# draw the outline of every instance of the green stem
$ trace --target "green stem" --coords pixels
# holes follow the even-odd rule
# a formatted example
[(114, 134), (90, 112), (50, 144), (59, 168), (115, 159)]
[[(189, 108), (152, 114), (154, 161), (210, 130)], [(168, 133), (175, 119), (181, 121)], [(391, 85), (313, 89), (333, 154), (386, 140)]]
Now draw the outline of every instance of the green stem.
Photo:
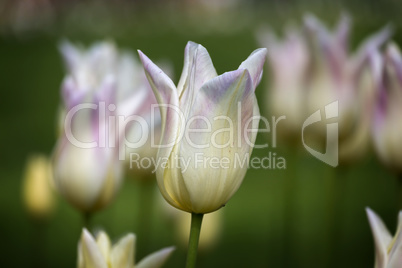
[(201, 228), (203, 216), (205, 214), (200, 214), (192, 213), (191, 216), (191, 225), (189, 242), (187, 255), (187, 259), (186, 268), (194, 268), (195, 266), (197, 254), (198, 245)]

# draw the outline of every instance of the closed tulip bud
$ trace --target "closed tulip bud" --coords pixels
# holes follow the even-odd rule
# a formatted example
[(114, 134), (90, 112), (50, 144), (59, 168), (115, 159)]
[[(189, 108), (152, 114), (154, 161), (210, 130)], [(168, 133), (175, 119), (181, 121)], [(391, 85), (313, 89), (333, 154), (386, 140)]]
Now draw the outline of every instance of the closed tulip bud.
[(80, 241), (78, 247), (78, 268), (157, 268), (162, 267), (173, 251), (175, 247), (168, 247), (153, 253), (147, 256), (137, 264), (135, 264), (135, 242), (136, 238), (134, 234), (128, 234), (122, 238), (114, 245), (112, 245), (110, 239), (106, 233), (102, 231), (97, 234), (96, 239), (85, 229), (83, 229)]
[(55, 205), (55, 199), (53, 191), (52, 182), (51, 166), (49, 161), (46, 156), (40, 155), (36, 155), (29, 158), (26, 166), (23, 183), (23, 197), (26, 209), (31, 216), (37, 219), (44, 219), (50, 216), (54, 209)]
[(402, 126), (400, 118), (402, 114), (402, 59), (401, 54), (398, 48), (395, 44), (390, 44), (387, 48), (385, 55), (382, 58), (378, 53), (377, 60), (377, 72), (375, 77), (377, 82), (377, 93), (376, 104), (374, 108), (374, 112), (372, 128), (372, 133), (374, 146), (377, 153), (382, 162), (389, 167), (400, 173), (402, 170)]
[[(156, 173), (159, 188), (163, 196), (170, 205), (182, 210), (198, 214), (208, 213), (217, 210), (226, 204), (239, 187), (247, 171), (248, 157), (252, 151), (258, 128), (259, 110), (254, 91), (262, 76), (262, 70), (266, 55), (266, 49), (259, 49), (253, 52), (246, 61), (241, 64), (238, 69), (218, 76), (207, 51), (203, 46), (190, 42), (186, 46), (183, 72), (177, 87), (168, 76), (140, 51), (139, 52), (145, 71), (159, 104), (162, 118), (162, 137), (157, 159), (164, 161), (163, 165), (158, 165)], [(243, 160), (243, 165), (236, 162), (237, 158)], [(213, 163), (208, 161), (213, 159)]]
[(64, 100), (68, 112), (65, 121), (64, 131), (57, 144), (53, 157), (53, 171), (55, 184), (60, 193), (74, 206), (78, 209), (84, 212), (91, 212), (105, 207), (112, 199), (119, 188), (122, 181), (122, 162), (118, 158), (118, 145), (109, 144), (110, 139), (107, 121), (99, 119), (99, 114), (103, 102), (105, 118), (112, 116), (114, 112), (106, 108), (113, 101), (115, 93), (115, 83), (113, 79), (106, 79), (99, 89), (93, 92), (81, 94), (78, 86), (73, 79), (68, 78), (65, 82), (64, 89)]
[(395, 236), (391, 235), (384, 223), (378, 215), (370, 209), (366, 207), (366, 211), (372, 232), (374, 240), (375, 246), (375, 268), (395, 268), (401, 266), (402, 256), (402, 211), (399, 213), (397, 230)]

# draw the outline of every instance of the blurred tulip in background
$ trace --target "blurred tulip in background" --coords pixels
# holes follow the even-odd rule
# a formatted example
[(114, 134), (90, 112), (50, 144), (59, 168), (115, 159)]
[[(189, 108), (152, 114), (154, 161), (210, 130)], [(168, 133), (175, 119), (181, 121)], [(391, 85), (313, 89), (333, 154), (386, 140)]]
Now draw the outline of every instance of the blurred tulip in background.
[(96, 268), (157, 268), (162, 267), (173, 251), (175, 247), (168, 247), (160, 250), (147, 256), (137, 264), (135, 264), (135, 260), (136, 238), (134, 234), (130, 233), (121, 238), (117, 243), (112, 246), (110, 239), (105, 232), (101, 231), (97, 234), (95, 239), (84, 227), (78, 247), (78, 268), (87, 268), (91, 267)]
[(400, 51), (397, 44), (393, 43), (388, 45), (384, 55), (377, 55), (376, 64), (377, 62), (376, 83), (376, 92), (377, 96), (375, 106), (373, 109), (372, 132), (374, 147), (381, 161), (387, 166), (400, 175), (402, 171), (402, 123), (401, 119), (402, 113), (402, 59)]
[(53, 212), (56, 204), (56, 199), (54, 195), (54, 188), (50, 160), (44, 155), (36, 154), (38, 155), (33, 155), (28, 158), (24, 177), (23, 194), (24, 203), (28, 213), (34, 218), (39, 220), (48, 219)]

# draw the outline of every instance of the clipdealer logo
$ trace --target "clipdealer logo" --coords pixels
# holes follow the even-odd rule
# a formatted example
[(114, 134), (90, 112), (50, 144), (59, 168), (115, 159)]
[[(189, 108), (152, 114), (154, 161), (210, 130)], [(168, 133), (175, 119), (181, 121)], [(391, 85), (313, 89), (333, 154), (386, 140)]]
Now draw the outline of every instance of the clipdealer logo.
[[(304, 137), (304, 131), (306, 127), (323, 120), (321, 114), (321, 110), (317, 110), (307, 118), (303, 124), (302, 129), (302, 141), (303, 145), (308, 152), (318, 159), (327, 164), (333, 167), (337, 167), (339, 162), (338, 157), (338, 123), (330, 123), (326, 124), (326, 149), (325, 154), (315, 150), (306, 144)], [(335, 101), (325, 106), (324, 110), (325, 116), (325, 120), (339, 117), (338, 105), (338, 101)]]

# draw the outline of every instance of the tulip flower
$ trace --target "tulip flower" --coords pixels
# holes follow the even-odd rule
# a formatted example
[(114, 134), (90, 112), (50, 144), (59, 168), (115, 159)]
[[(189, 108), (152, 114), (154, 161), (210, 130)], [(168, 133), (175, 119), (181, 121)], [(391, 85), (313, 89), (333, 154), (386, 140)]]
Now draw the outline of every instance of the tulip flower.
[[(165, 147), (159, 149), (158, 158), (167, 158), (167, 165), (160, 165), (157, 170), (157, 178), (159, 187), (163, 196), (169, 204), (184, 211), (198, 213), (208, 213), (217, 210), (223, 206), (237, 190), (245, 175), (247, 167), (232, 166), (226, 170), (207, 167), (195, 164), (195, 153), (201, 153), (210, 157), (226, 157), (234, 161), (236, 154), (241, 158), (252, 151), (256, 133), (251, 133), (249, 138), (243, 134), (247, 122), (250, 118), (259, 116), (258, 105), (255, 96), (254, 91), (260, 80), (266, 53), (266, 49), (260, 49), (253, 52), (249, 58), (241, 64), (238, 70), (225, 73), (219, 76), (217, 75), (207, 50), (200, 45), (189, 42), (185, 50), (185, 59), (183, 72), (177, 88), (169, 77), (162, 72), (149, 58), (139, 51), (147, 76), (160, 105), (170, 105), (170, 109), (161, 106), (163, 129), (161, 143)], [(182, 127), (190, 128), (189, 121), (196, 122), (197, 116), (206, 118), (212, 125), (212, 130), (199, 133), (191, 133), (193, 137), (180, 139), (182, 134), (187, 130)], [(222, 134), (223, 143), (216, 146), (212, 145), (213, 139), (212, 134), (217, 130), (228, 129), (228, 120), (219, 120), (218, 116), (228, 116), (233, 122), (233, 133), (241, 133), (241, 137), (235, 137), (230, 140)], [(182, 170), (175, 162), (176, 157), (180, 157), (191, 162), (186, 170)], [(236, 122), (238, 110), (242, 112), (240, 122)], [(238, 144), (227, 144), (227, 140)], [(247, 142), (247, 138), (252, 142)]]
[[(118, 122), (120, 138), (122, 143), (119, 153), (119, 158), (125, 161), (128, 168), (131, 153), (135, 154), (136, 158), (155, 158), (158, 149), (151, 147), (151, 133), (154, 134), (154, 140), (158, 138), (160, 134), (160, 115), (158, 111), (152, 111), (152, 105), (157, 103), (153, 93), (145, 76), (141, 65), (129, 51), (119, 51), (113, 43), (109, 42), (103, 42), (95, 43), (86, 50), (77, 45), (76, 46), (66, 41), (61, 44), (60, 49), (62, 53), (68, 73), (68, 78), (71, 77), (76, 84), (76, 88), (83, 94), (85, 92), (93, 92), (100, 87), (105, 79), (111, 76), (115, 81), (116, 90), (114, 104), (116, 107), (116, 117), (122, 117), (125, 122)], [(128, 169), (133, 169), (147, 175), (154, 169), (152, 166), (146, 168), (139, 165), (131, 165)], [(141, 117), (147, 125), (142, 125), (136, 122), (134, 118), (130, 120), (132, 116)], [(143, 145), (140, 141), (147, 132), (146, 141)], [(64, 111), (61, 118), (62, 124), (64, 123), (65, 111)], [(146, 131), (143, 127), (147, 127)]]
[[(306, 15), (305, 20), (305, 27), (304, 31), (293, 28), (287, 31), (284, 41), (278, 41), (271, 32), (261, 31), (259, 35), (260, 42), (269, 48), (268, 52), (273, 78), (270, 87), (270, 106), (274, 115), (279, 116), (285, 115), (287, 119), (282, 122), (283, 132), (293, 133), (293, 135), (300, 135), (301, 126), (309, 116), (331, 103), (338, 102), (339, 139), (339, 160), (344, 163), (355, 159), (364, 154), (369, 141), (370, 113), (374, 99), (375, 85), (372, 74), (373, 70), (370, 62), (371, 54), (389, 38), (391, 32), (389, 26), (367, 38), (353, 54), (349, 50), (350, 19), (344, 15), (333, 32), (312, 15)], [(327, 135), (319, 125), (312, 125), (314, 140), (321, 144)], [(281, 131), (280, 126), (277, 131)]]
[(119, 240), (116, 244), (112, 246), (110, 239), (106, 233), (102, 231), (99, 232), (95, 239), (84, 227), (78, 248), (78, 268), (88, 268), (92, 267), (97, 268), (158, 268), (163, 266), (173, 251), (175, 247), (168, 247), (151, 254), (147, 256), (137, 264), (135, 264), (135, 242), (136, 238), (134, 234), (128, 234)]
[[(382, 30), (368, 37), (358, 48), (355, 53), (350, 53), (348, 43), (350, 28), (350, 21), (348, 17), (343, 16), (332, 34), (319, 20), (312, 16), (305, 16), (305, 25), (310, 34), (313, 48), (312, 53), (312, 73), (308, 83), (308, 105), (309, 113), (312, 113), (337, 100), (339, 107), (339, 131), (340, 145), (339, 152), (341, 161), (351, 160), (364, 152), (367, 147), (369, 140), (370, 112), (373, 103), (375, 89), (373, 77), (373, 70), (370, 64), (371, 55), (389, 38), (391, 31), (389, 27), (386, 27)], [(355, 145), (361, 145), (359, 149)], [(348, 150), (353, 147), (353, 151)], [(367, 135), (359, 135), (363, 133)]]
[(55, 204), (55, 198), (53, 193), (51, 167), (50, 162), (46, 156), (40, 155), (36, 155), (29, 158), (26, 167), (23, 184), (23, 196), (25, 205), (30, 215), (37, 219), (46, 219), (53, 212)]
[(122, 181), (122, 162), (118, 158), (118, 151), (119, 147), (108, 144), (110, 140), (109, 130), (107, 120), (100, 120), (99, 113), (104, 113), (106, 119), (116, 113), (106, 108), (101, 112), (102, 106), (107, 107), (114, 102), (115, 90), (115, 83), (113, 79), (109, 77), (103, 83), (100, 88), (96, 90), (95, 94), (89, 93), (81, 94), (79, 87), (72, 78), (65, 81), (64, 88), (64, 101), (68, 111), (65, 122), (65, 130), (60, 137), (53, 155), (53, 171), (55, 184), (60, 193), (74, 206), (78, 209), (86, 213), (92, 212), (100, 209), (109, 204), (119, 188)]
[(268, 106), (271, 114), (278, 118), (281, 116), (286, 116), (286, 120), (281, 121), (282, 127), (278, 129), (281, 131), (281, 136), (285, 135), (287, 136), (297, 134), (298, 137), (303, 121), (307, 118), (307, 114), (305, 106), (305, 88), (310, 60), (309, 55), (309, 49), (306, 39), (301, 32), (293, 28), (288, 28), (283, 40), (279, 40), (271, 30), (260, 30), (258, 37), (259, 43), (267, 47), (268, 51), (268, 61), (272, 75), (269, 79), (270, 87), (269, 95), (267, 95)]
[[(194, 267), (203, 214), (216, 211), (226, 204), (239, 187), (247, 171), (247, 166), (235, 162), (237, 158), (248, 161), (248, 156), (252, 151), (257, 132), (247, 129), (251, 126), (255, 131), (258, 127), (258, 120), (252, 119), (259, 119), (259, 110), (254, 91), (262, 76), (262, 70), (266, 55), (266, 49), (259, 49), (253, 52), (235, 71), (227, 72), (218, 76), (207, 51), (204, 47), (190, 41), (185, 48), (184, 65), (183, 71), (177, 87), (167, 75), (139, 50), (139, 52), (146, 74), (159, 104), (162, 118), (162, 131), (161, 146), (158, 151), (157, 160), (166, 160), (163, 165), (158, 165), (156, 173), (159, 188), (166, 201), (171, 205), (179, 209), (192, 213), (191, 230), (187, 263), (187, 267)], [(225, 160), (226, 166), (221, 166), (215, 162)], [(214, 164), (208, 160), (214, 158)]]
[(387, 49), (384, 56), (377, 55), (377, 70), (376, 77), (378, 93), (375, 106), (373, 110), (374, 112), (372, 128), (372, 134), (374, 147), (379, 157), (384, 164), (394, 170), (400, 173), (402, 170), (402, 125), (400, 119), (402, 112), (402, 59), (400, 51), (396, 44), (390, 44)]
[(397, 231), (394, 238), (390, 233), (384, 223), (378, 215), (373, 211), (369, 208), (366, 208), (366, 212), (368, 217), (374, 240), (375, 244), (375, 268), (393, 268), (400, 267), (402, 260), (402, 210), (399, 214), (398, 219), (398, 224)]

